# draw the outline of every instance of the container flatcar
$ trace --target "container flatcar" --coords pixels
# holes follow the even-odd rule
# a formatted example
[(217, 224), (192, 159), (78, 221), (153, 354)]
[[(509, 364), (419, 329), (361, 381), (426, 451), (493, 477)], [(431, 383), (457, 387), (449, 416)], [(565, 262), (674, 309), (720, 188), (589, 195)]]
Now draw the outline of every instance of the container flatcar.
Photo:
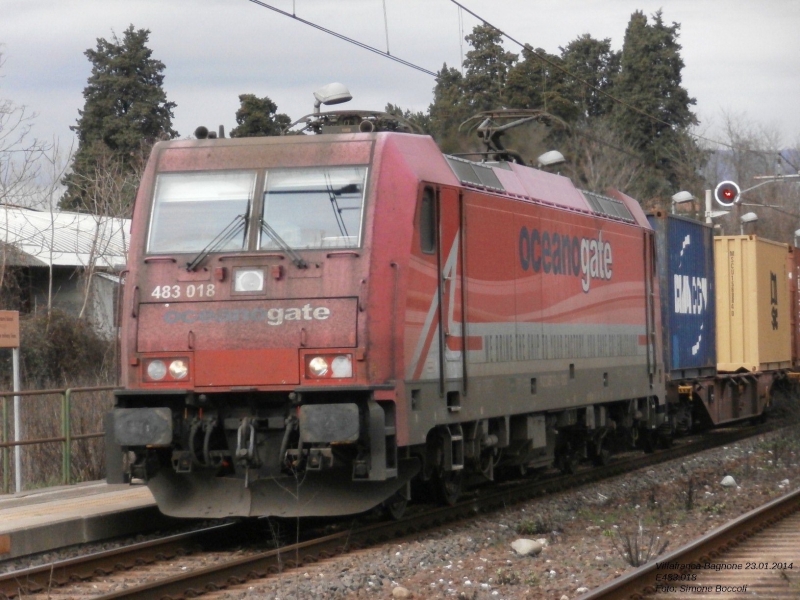
[(569, 472), (582, 457), (604, 461), (613, 442), (648, 445), (665, 416), (660, 310), (653, 233), (637, 202), (621, 193), (604, 196), (581, 192), (565, 177), (508, 162), (477, 163), (443, 155), (430, 137), (403, 132), (390, 114), (348, 112), (315, 114), (323, 134), (241, 139), (207, 139), (161, 142), (154, 147), (137, 196), (122, 307), (122, 382), (109, 428), (110, 438), (132, 457), (131, 475), (146, 481), (163, 513), (183, 517), (344, 515), (384, 505), (396, 512), (409, 499), (411, 479), (432, 487), (445, 502), (454, 502), (468, 479), (493, 479), (499, 468), (525, 469), (555, 465)]
[(681, 216), (658, 212), (648, 217), (656, 233), (657, 263), (662, 298), (663, 350), (666, 370), (669, 436), (684, 435), (694, 428), (716, 426), (747, 419), (762, 418), (770, 404), (773, 389), (787, 382), (788, 370), (792, 364), (789, 275), (792, 256), (785, 245), (751, 236), (714, 236), (712, 227)]

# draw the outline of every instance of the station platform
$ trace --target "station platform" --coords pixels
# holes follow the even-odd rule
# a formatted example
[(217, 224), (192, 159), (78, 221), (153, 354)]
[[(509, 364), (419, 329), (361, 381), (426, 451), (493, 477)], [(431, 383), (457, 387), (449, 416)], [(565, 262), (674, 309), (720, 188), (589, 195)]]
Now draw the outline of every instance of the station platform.
[(77, 544), (103, 540), (115, 537), (153, 531), (177, 522), (160, 514), (148, 488), (144, 485), (108, 484), (102, 480), (67, 486), (41, 489), (0, 496), (0, 561)]

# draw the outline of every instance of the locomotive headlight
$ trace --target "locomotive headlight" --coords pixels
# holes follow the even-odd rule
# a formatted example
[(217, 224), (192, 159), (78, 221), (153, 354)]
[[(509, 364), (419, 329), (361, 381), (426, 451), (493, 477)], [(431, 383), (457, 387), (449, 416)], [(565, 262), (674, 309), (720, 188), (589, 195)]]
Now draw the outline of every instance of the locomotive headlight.
[(241, 269), (235, 271), (234, 278), (234, 292), (252, 292), (263, 291), (264, 287), (264, 272), (260, 269)]
[(331, 362), (332, 378), (351, 378), (353, 373), (352, 364), (352, 359), (351, 355), (337, 355)]
[(338, 355), (320, 355), (307, 357), (307, 372), (309, 377), (314, 378), (329, 378), (333, 379), (353, 377), (353, 359), (351, 354), (340, 354)]
[(172, 361), (169, 366), (169, 373), (172, 378), (178, 380), (186, 378), (188, 374), (188, 364), (186, 360), (182, 359), (178, 359)]
[(329, 366), (327, 361), (322, 356), (318, 356), (313, 358), (309, 361), (308, 366), (309, 372), (312, 377), (323, 377), (328, 374)]
[(145, 361), (144, 365), (145, 371), (144, 377), (146, 381), (165, 383), (180, 381), (188, 379), (189, 373), (189, 359), (185, 357), (180, 358), (157, 358)]
[(147, 364), (146, 371), (148, 376), (151, 380), (158, 381), (163, 380), (167, 373), (167, 368), (165, 363), (161, 360), (153, 360)]

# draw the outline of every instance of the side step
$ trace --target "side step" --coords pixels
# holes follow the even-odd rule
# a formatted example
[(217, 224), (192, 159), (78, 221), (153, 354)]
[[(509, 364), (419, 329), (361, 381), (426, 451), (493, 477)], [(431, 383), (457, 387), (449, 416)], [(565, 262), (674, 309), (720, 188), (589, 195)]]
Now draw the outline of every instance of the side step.
[(394, 425), (394, 414), (385, 410), (379, 403), (371, 400), (368, 402), (370, 447), (368, 479), (381, 481), (398, 477), (398, 459), (396, 435), (396, 429)]
[(446, 426), (443, 431), (445, 432), (444, 447), (444, 469), (447, 471), (456, 471), (464, 469), (464, 443), (463, 430), (461, 424), (452, 424)]

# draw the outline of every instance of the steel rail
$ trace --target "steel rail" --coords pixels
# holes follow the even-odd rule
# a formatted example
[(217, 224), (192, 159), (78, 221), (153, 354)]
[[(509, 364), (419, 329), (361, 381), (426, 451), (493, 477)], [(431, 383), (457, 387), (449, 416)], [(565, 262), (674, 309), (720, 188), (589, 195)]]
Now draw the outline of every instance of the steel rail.
[(134, 544), (0, 575), (0, 600), (8, 600), (46, 592), (51, 589), (62, 587), (76, 581), (85, 581), (116, 572), (171, 559), (177, 556), (189, 554), (209, 543), (219, 543), (219, 538), (233, 532), (238, 523), (225, 523), (198, 530)]
[(482, 494), (449, 507), (440, 507), (393, 522), (378, 523), (355, 530), (341, 532), (191, 571), (156, 581), (99, 596), (96, 600), (109, 600), (122, 598), (148, 600), (155, 598), (191, 598), (256, 579), (261, 579), (323, 559), (437, 527), (449, 522), (469, 518), (480, 512), (487, 512), (539, 496), (649, 466), (778, 429), (774, 423), (731, 431), (718, 432), (695, 443), (669, 449), (653, 454), (620, 460), (606, 466), (589, 469), (576, 474), (515, 486)]
[(713, 563), (727, 552), (743, 543), (748, 539), (800, 510), (800, 488), (749, 512), (691, 542), (636, 569), (581, 596), (576, 600), (638, 600), (657, 593), (656, 584), (656, 576), (685, 575), (693, 570), (686, 565)]

